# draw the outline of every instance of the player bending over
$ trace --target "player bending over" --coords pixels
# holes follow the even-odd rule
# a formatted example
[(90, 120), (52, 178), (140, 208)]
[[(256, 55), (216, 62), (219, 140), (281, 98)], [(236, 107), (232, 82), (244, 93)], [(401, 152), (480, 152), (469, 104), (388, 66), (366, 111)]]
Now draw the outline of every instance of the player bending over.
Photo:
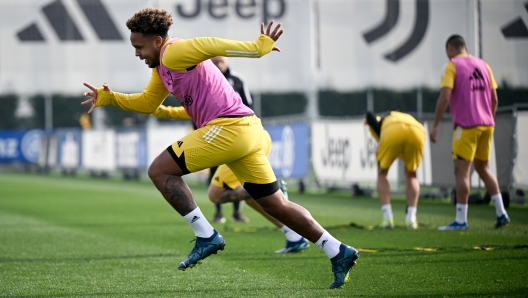
[(391, 204), (390, 203), (390, 186), (387, 177), (389, 169), (398, 156), (404, 161), (405, 165), (407, 208), (407, 212), (405, 222), (406, 227), (410, 229), (417, 229), (418, 225), (416, 218), (417, 207), (420, 188), (416, 175), (416, 171), (422, 160), (423, 148), (425, 140), (425, 130), (422, 124), (409, 114), (392, 111), (390, 114), (382, 118), (376, 116), (368, 111), (366, 115), (366, 121), (373, 136), (379, 142), (379, 146), (377, 150), (378, 174), (377, 183), (377, 189), (383, 215), (383, 220), (380, 227), (386, 229), (390, 229), (394, 228), (394, 223)]

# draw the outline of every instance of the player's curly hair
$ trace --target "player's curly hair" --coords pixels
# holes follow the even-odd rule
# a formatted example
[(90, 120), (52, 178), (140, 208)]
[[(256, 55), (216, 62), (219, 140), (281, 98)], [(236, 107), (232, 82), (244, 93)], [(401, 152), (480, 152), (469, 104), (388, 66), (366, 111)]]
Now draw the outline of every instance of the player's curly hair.
[(141, 33), (145, 35), (154, 36), (158, 35), (164, 38), (168, 37), (168, 31), (173, 23), (172, 19), (172, 15), (165, 10), (158, 8), (147, 8), (139, 11), (135, 13), (132, 17), (127, 20), (126, 25), (131, 31), (133, 33)]

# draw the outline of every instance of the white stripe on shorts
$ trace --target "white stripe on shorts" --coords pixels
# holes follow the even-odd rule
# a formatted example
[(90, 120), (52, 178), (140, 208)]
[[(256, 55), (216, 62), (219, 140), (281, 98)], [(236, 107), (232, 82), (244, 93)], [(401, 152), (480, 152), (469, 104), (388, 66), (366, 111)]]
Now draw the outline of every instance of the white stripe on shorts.
[(224, 126), (219, 126), (213, 125), (211, 129), (208, 130), (206, 134), (203, 135), (203, 138), (209, 143), (214, 140), (215, 137), (219, 134), (223, 127)]

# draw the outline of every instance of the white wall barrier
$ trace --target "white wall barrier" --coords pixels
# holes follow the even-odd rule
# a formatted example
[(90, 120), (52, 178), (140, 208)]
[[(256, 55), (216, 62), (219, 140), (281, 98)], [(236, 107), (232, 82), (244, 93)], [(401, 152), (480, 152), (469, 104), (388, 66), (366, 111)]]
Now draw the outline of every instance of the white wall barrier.
[[(375, 182), (377, 178), (377, 166), (376, 155), (377, 143), (370, 133), (365, 125), (363, 120), (354, 120), (350, 121), (316, 121), (311, 125), (312, 137), (311, 147), (312, 157), (312, 163), (318, 179), (325, 181), (334, 181), (351, 183), (370, 182)], [(398, 173), (397, 166), (393, 165), (389, 171), (388, 178), (391, 183), (396, 183), (398, 180)]]
[(147, 160), (146, 149), (146, 141), (145, 130), (129, 130), (125, 131), (121, 131), (117, 132), (116, 143), (117, 149), (116, 156), (117, 160), (116, 162), (118, 168), (132, 169), (141, 168), (145, 168)]
[(431, 144), (429, 136), (429, 129), (427, 123), (424, 123), (424, 127), (426, 132), (426, 139), (423, 150), (423, 156), (422, 161), (417, 170), (417, 177), (420, 184), (425, 185), (432, 185), (432, 169), (431, 148)]
[(151, 127), (147, 128), (147, 162), (149, 166), (155, 158), (161, 153), (169, 146), (181, 138), (187, 135), (192, 129), (192, 125), (178, 125), (176, 126), (173, 125), (169, 126), (159, 126)]
[(523, 188), (528, 188), (528, 124), (528, 110), (523, 112), (517, 112), (516, 136), (517, 142), (515, 165), (513, 171), (513, 179), (516, 187)]
[(100, 131), (83, 131), (82, 136), (82, 165), (84, 169), (99, 171), (114, 171), (116, 168), (116, 154), (115, 131), (111, 130), (102, 130)]
[(82, 139), (82, 130), (78, 129), (60, 129), (55, 132), (58, 142), (57, 151), (59, 168), (69, 170), (74, 170), (80, 167), (81, 163)]
[[(24, 131), (0, 131), (0, 163), (31, 163), (50, 168), (55, 167), (72, 170), (80, 168), (98, 171), (114, 171), (120, 169), (146, 169), (154, 159), (171, 144), (186, 135), (192, 130), (192, 126), (179, 124), (149, 127), (145, 130), (129, 130), (125, 131), (103, 130), (83, 131), (79, 129), (59, 129), (50, 135), (38, 130)], [(372, 138), (362, 119), (345, 121), (323, 120), (311, 122), (310, 133), (306, 124), (299, 125), (300, 132), (294, 143), (301, 146), (310, 139), (312, 152), (299, 154), (296, 149), (294, 162), (300, 164), (288, 170), (288, 177), (301, 178), (307, 176), (303, 160), (309, 159), (317, 176), (320, 181), (347, 183), (375, 183), (377, 176), (376, 152), (378, 143)], [(502, 190), (510, 186), (528, 189), (528, 111), (518, 112), (516, 118), (506, 113), (497, 115), (496, 133), (492, 142), (489, 165), (493, 174), (502, 173), (497, 177)], [(453, 164), (451, 156), (451, 143), (453, 128), (451, 120), (445, 120), (440, 123), (436, 144), (431, 144), (427, 135), (421, 164), (417, 171), (420, 184), (444, 187), (453, 187), (455, 182)], [(389, 172), (389, 182), (394, 183), (404, 180), (399, 175), (398, 167), (394, 163)], [(274, 134), (272, 126), (267, 127), (280, 145), (284, 138), (284, 127), (280, 126)], [(471, 172), (471, 187), (484, 187), (482, 183), (475, 172)], [(278, 170), (285, 172), (280, 165), (280, 159), (276, 158), (272, 161)], [(429, 131), (430, 122), (425, 122), (424, 127)]]

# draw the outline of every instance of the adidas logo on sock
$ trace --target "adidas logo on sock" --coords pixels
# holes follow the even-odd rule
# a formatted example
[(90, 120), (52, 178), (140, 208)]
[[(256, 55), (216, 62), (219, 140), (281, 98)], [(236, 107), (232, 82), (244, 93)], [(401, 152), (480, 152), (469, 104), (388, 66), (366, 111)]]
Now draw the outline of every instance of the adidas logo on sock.
[(191, 223), (193, 223), (199, 219), (201, 218), (197, 216), (194, 216), (191, 221)]
[(328, 241), (329, 240), (323, 240), (321, 244), (321, 248), (323, 248), (326, 244)]

